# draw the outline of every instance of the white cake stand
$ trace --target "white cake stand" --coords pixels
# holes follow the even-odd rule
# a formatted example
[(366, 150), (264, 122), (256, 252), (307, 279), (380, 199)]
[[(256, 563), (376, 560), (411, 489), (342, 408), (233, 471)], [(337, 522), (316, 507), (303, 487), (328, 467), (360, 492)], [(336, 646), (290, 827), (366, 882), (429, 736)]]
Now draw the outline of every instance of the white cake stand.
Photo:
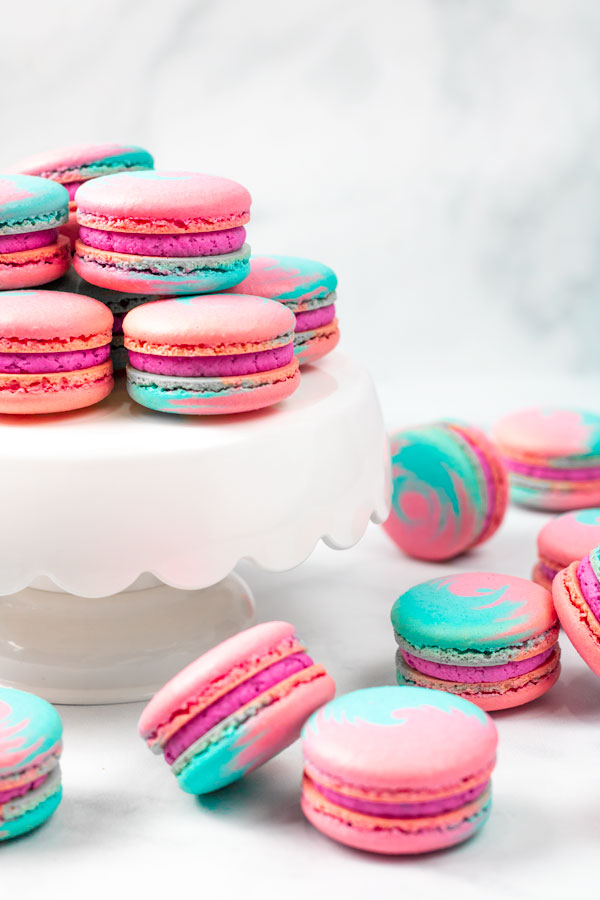
[(180, 668), (215, 643), (250, 623), (255, 608), (249, 589), (232, 570), (241, 558), (278, 572), (305, 561), (320, 538), (332, 548), (348, 548), (361, 538), (370, 520), (383, 521), (388, 511), (389, 481), (387, 443), (379, 405), (370, 377), (359, 364), (337, 352), (304, 371), (300, 389), (283, 404), (260, 412), (228, 417), (187, 417), (151, 412), (129, 401), (122, 379), (109, 399), (92, 408), (68, 414), (34, 417), (0, 416), (0, 472), (3, 530), (0, 546), (0, 683), (32, 691), (60, 703), (103, 703), (147, 698)]

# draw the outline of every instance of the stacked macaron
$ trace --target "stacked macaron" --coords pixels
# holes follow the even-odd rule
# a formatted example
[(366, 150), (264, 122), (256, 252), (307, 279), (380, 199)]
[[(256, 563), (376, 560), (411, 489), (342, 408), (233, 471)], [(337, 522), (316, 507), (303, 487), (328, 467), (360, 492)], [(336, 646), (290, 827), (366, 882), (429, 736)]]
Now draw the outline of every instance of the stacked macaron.
[(411, 556), (431, 560), (449, 559), (485, 541), (495, 533), (504, 518), (508, 499), (508, 479), (503, 465), (494, 447), (478, 429), (458, 422), (444, 421), (397, 431), (391, 437), (391, 459), (393, 488), (391, 514), (383, 526), (400, 548)]
[(315, 362), (335, 348), (340, 336), (335, 307), (337, 278), (332, 269), (322, 263), (297, 257), (268, 255), (270, 256), (253, 256), (250, 261), (250, 273), (240, 284), (230, 289), (235, 292), (260, 296), (279, 301), (289, 308), (296, 316), (294, 340), (295, 353), (300, 365)]
[(59, 805), (62, 794), (59, 759), (62, 751), (62, 724), (57, 712), (49, 703), (29, 693), (9, 688), (0, 688), (0, 842), (15, 837), (37, 828), (53, 814)]
[(105, 305), (91, 298), (75, 294), (37, 290), (9, 291), (0, 293), (0, 414), (54, 413), (77, 409), (96, 403), (108, 395), (113, 387), (112, 368), (110, 353), (112, 314)]
[(285, 399), (297, 389), (300, 377), (297, 362), (293, 354), (294, 315), (282, 305), (267, 299), (243, 295), (216, 294), (196, 297), (182, 297), (157, 301), (137, 307), (126, 315), (123, 324), (125, 346), (129, 353), (129, 365), (127, 369), (127, 388), (132, 399), (144, 406), (164, 412), (192, 414), (227, 414), (259, 409)]
[(0, 290), (31, 287), (44, 284), (62, 276), (70, 267), (70, 253), (68, 239), (58, 234), (58, 229), (68, 218), (68, 194), (63, 187), (32, 176), (1, 174), (0, 179)]
[(512, 500), (523, 505), (550, 510), (567, 510), (600, 505), (600, 416), (591, 412), (565, 408), (533, 408), (510, 414), (496, 424), (495, 438), (510, 474)]
[(79, 186), (87, 180), (101, 176), (127, 171), (131, 171), (154, 168), (152, 156), (145, 150), (139, 147), (115, 144), (93, 144), (66, 147), (44, 152), (21, 160), (11, 167), (10, 171), (39, 176), (63, 184), (69, 193), (69, 219), (67, 224), (61, 227), (61, 232), (69, 237), (73, 249), (78, 235), (78, 227), (75, 214), (76, 206), (74, 199), (75, 193)]
[(579, 561), (575, 561), (558, 573), (552, 584), (553, 600), (562, 626), (574, 647), (593, 672), (600, 677), (600, 546), (597, 546)]
[(245, 188), (229, 179), (195, 173), (177, 172), (139, 171), (94, 179), (83, 184), (76, 193), (77, 217), (80, 227), (80, 238), (77, 242), (74, 266), (82, 278), (100, 287), (122, 292), (155, 295), (197, 294), (223, 290), (240, 282), (248, 273), (249, 248), (245, 243), (245, 224), (249, 221), (251, 198)]
[(580, 510), (572, 511), (556, 517), (540, 529), (537, 541), (539, 559), (534, 568), (532, 578), (539, 584), (550, 590), (554, 578), (558, 572), (587, 555), (600, 543), (600, 508), (588, 508)]
[(195, 794), (209, 793), (235, 781), (264, 763), (297, 739), (303, 724), (311, 713), (334, 696), (335, 685), (322, 666), (314, 663), (288, 622), (270, 622), (247, 629), (215, 647), (179, 673), (158, 692), (144, 710), (139, 723), (139, 733), (154, 753), (163, 754), (183, 791)]
[(539, 585), (517, 577), (487, 573), (470, 573), (441, 577), (413, 587), (400, 596), (392, 608), (391, 617), (397, 644), (397, 677), (399, 682), (447, 691), (464, 697), (486, 710), (510, 708), (538, 698), (553, 686), (560, 674), (559, 626), (550, 593)]

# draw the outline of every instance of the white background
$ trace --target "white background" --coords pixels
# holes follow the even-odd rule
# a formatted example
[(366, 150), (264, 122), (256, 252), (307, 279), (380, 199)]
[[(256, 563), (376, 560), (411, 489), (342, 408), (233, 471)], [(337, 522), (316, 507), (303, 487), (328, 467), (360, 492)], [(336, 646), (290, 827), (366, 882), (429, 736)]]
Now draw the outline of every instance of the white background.
[[(152, 150), (159, 168), (197, 169), (237, 178), (255, 198), (248, 239), (256, 252), (280, 252), (321, 258), (337, 270), (344, 349), (362, 357), (376, 377), (389, 426), (446, 415), (486, 424), (515, 404), (555, 401), (594, 405), (597, 397), (600, 254), (600, 6), (593, 0), (446, 0), (255, 2), (109, 0), (76, 4), (58, 1), (0, 5), (0, 167), (34, 151), (85, 140), (135, 142)], [(567, 647), (564, 675), (549, 696), (525, 709), (497, 715), (501, 744), (492, 819), (478, 838), (454, 851), (413, 860), (384, 860), (349, 851), (326, 840), (303, 821), (298, 804), (300, 761), (298, 745), (220, 796), (199, 803), (178, 791), (166, 766), (147, 752), (134, 731), (140, 705), (65, 710), (64, 802), (52, 823), (34, 835), (0, 848), (0, 884), (8, 897), (98, 897), (137, 894), (224, 897), (384, 896), (490, 898), (598, 897), (595, 863), (600, 827), (598, 766), (600, 703), (596, 679)], [(288, 617), (344, 690), (393, 681), (394, 644), (388, 617), (393, 600), (407, 586), (442, 570), (403, 559), (374, 526), (357, 548), (340, 554), (321, 547), (304, 566), (283, 576), (242, 569), (256, 593), (259, 618)], [(535, 556), (535, 535), (544, 517), (513, 509), (497, 538), (452, 569), (482, 568), (527, 576)]]

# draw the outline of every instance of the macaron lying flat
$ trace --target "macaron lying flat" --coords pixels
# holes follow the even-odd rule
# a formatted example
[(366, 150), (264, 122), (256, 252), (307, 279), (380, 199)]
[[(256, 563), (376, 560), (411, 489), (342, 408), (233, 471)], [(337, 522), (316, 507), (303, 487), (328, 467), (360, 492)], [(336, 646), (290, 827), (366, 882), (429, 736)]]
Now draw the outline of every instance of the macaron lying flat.
[(550, 590), (554, 578), (558, 572), (587, 555), (600, 543), (600, 508), (589, 508), (565, 513), (548, 522), (540, 531), (537, 540), (539, 558), (534, 568), (532, 577), (535, 582)]
[(247, 190), (229, 179), (195, 173), (144, 171), (94, 179), (82, 185), (76, 193), (77, 217), (80, 227), (80, 238), (76, 245), (74, 265), (81, 277), (95, 285), (116, 291), (154, 295), (196, 294), (224, 290), (240, 282), (248, 273), (249, 248), (245, 243), (245, 225), (249, 220), (251, 199)]
[(575, 648), (592, 671), (600, 677), (600, 546), (595, 548), (579, 562), (573, 562), (556, 576), (552, 585), (552, 591), (555, 607), (563, 628)]
[(313, 711), (334, 696), (335, 685), (322, 666), (313, 663), (302, 642), (295, 636), (293, 626), (284, 622), (269, 622), (243, 631), (209, 651), (182, 671), (154, 696), (140, 718), (139, 733), (154, 753), (162, 753), (184, 791), (194, 794), (205, 794), (230, 784), (267, 761), (298, 738), (303, 723)]
[(384, 524), (385, 530), (405, 553), (418, 558), (433, 560), (450, 559), (485, 541), (495, 533), (504, 518), (508, 499), (508, 480), (506, 472), (493, 446), (478, 429), (456, 422), (444, 421), (397, 431), (391, 437), (393, 495), (391, 514)]
[(62, 723), (56, 710), (47, 702), (32, 694), (9, 688), (0, 688), (0, 842), (18, 836), (36, 828), (48, 819), (58, 807), (62, 794), (59, 760), (62, 749)]
[(113, 383), (110, 353), (112, 314), (105, 305), (91, 298), (74, 294), (40, 290), (0, 292), (0, 413), (8, 414), (55, 413), (86, 407), (100, 401), (112, 391)]
[(138, 307), (127, 314), (123, 321), (124, 341), (129, 354), (127, 373), (127, 388), (132, 399), (144, 406), (163, 412), (206, 415), (236, 413), (259, 409), (281, 401), (292, 394), (299, 385), (300, 377), (297, 362), (293, 354), (294, 314), (276, 302), (261, 298), (217, 294), (190, 298), (183, 297), (157, 301)]
[(534, 408), (517, 412), (507, 416), (497, 423), (494, 430), (494, 437), (510, 474), (511, 497), (517, 503), (541, 509), (561, 511), (600, 505), (600, 416), (592, 412), (563, 408)]
[(490, 810), (490, 776), (494, 767), (498, 735), (490, 717), (468, 701), (439, 692), (413, 687), (369, 687), (337, 698), (312, 715), (302, 731), (304, 774), (301, 807), (311, 823), (328, 837), (355, 848), (383, 854), (407, 854), (427, 852), (455, 845), (474, 835), (487, 820)]
[(63, 187), (32, 176), (0, 174), (0, 290), (16, 289), (41, 285), (60, 277), (69, 269), (71, 257), (68, 240), (57, 233), (59, 226), (66, 222), (68, 217), (68, 193)]
[(524, 579), (488, 573), (470, 573), (440, 577), (415, 586), (400, 596), (392, 608), (391, 617), (398, 648), (396, 659), (398, 682), (447, 691), (464, 697), (486, 710), (506, 709), (534, 700), (552, 687), (560, 673), (559, 625), (550, 593), (538, 585)]
[(295, 353), (300, 365), (314, 362), (333, 350), (339, 341), (340, 333), (335, 311), (337, 278), (332, 269), (322, 263), (298, 257), (275, 255), (263, 256), (252, 256), (250, 260), (250, 273), (240, 284), (230, 289), (234, 292), (260, 296), (279, 301), (293, 311), (296, 317), (294, 340)]

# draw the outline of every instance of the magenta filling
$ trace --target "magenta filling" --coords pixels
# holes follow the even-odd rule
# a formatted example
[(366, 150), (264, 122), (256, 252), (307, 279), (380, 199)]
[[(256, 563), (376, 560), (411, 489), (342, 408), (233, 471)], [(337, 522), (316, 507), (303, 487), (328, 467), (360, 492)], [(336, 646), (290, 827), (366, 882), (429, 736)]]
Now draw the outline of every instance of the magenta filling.
[(0, 373), (17, 374), (43, 374), (61, 372), (69, 372), (99, 365), (106, 361), (110, 355), (110, 345), (105, 345), (100, 347), (74, 351), (51, 352), (45, 353), (0, 353)]
[(466, 683), (494, 683), (502, 681), (532, 672), (544, 663), (554, 651), (554, 647), (550, 647), (535, 656), (516, 661), (512, 661), (499, 665), (475, 667), (445, 664), (419, 658), (401, 648), (400, 652), (406, 663), (417, 671), (425, 675), (449, 682)]
[(300, 332), (315, 329), (326, 325), (333, 321), (335, 317), (335, 304), (330, 305), (315, 309), (302, 312), (296, 314), (296, 319), (295, 332)]
[(540, 571), (548, 580), (548, 581), (552, 582), (557, 573), (560, 569), (550, 567), (543, 561), (539, 559), (538, 564)]
[(151, 234), (105, 231), (84, 226), (80, 226), (80, 240), (88, 246), (105, 251), (128, 254), (159, 257), (197, 257), (224, 254), (238, 250), (243, 246), (246, 235), (245, 228), (241, 226), (220, 231), (180, 234)]
[(347, 796), (332, 789), (313, 782), (315, 787), (326, 799), (335, 804), (351, 811), (380, 818), (415, 818), (440, 815), (460, 808), (473, 801), (484, 793), (489, 784), (488, 781), (467, 790), (447, 797), (424, 801), (405, 803), (396, 803), (372, 801), (361, 798)]
[(152, 355), (129, 350), (130, 365), (139, 370), (155, 374), (196, 377), (203, 377), (244, 375), (273, 370), (287, 365), (293, 359), (293, 343), (278, 348), (252, 353), (223, 356), (195, 356), (185, 357)]
[(272, 687), (296, 673), (313, 665), (312, 659), (306, 653), (296, 653), (274, 663), (241, 684), (201, 711), (174, 734), (164, 746), (164, 757), (170, 765), (190, 746), (219, 723)]
[(85, 181), (78, 181), (76, 182), (71, 182), (63, 184), (63, 186), (67, 191), (69, 195), (69, 200), (73, 201), (77, 190)]
[(512, 472), (534, 478), (549, 480), (568, 481), (586, 481), (600, 478), (600, 467), (561, 468), (532, 465), (508, 458), (504, 458), (508, 469)]
[(582, 594), (591, 611), (596, 619), (600, 622), (600, 584), (592, 566), (588, 556), (581, 560), (577, 569), (577, 576)]
[(15, 799), (26, 795), (30, 791), (37, 789), (45, 782), (49, 775), (46, 774), (41, 776), (33, 781), (12, 789), (3, 791), (0, 791), (0, 806)]
[(10, 253), (41, 248), (55, 243), (58, 237), (58, 229), (46, 229), (40, 231), (15, 234), (0, 235), (0, 253)]

